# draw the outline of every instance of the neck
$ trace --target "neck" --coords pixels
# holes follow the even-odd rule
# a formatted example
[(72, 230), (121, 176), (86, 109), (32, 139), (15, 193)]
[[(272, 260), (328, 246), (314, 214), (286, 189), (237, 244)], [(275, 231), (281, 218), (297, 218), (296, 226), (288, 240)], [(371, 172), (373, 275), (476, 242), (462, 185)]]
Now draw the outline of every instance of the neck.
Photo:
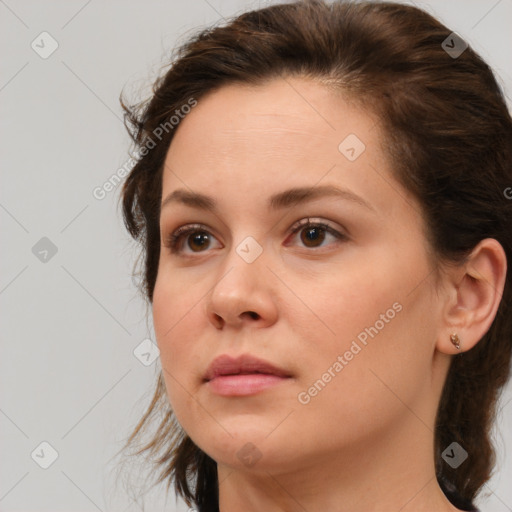
[(433, 456), (433, 432), (431, 426), (424, 423), (414, 414), (408, 411), (375, 441), (371, 442), (366, 439), (359, 444), (320, 454), (313, 461), (310, 454), (300, 454), (292, 461), (272, 461), (249, 468), (235, 468), (218, 464), (220, 512), (235, 512), (241, 510), (248, 512), (264, 510), (270, 512), (288, 511), (329, 512), (380, 512), (384, 510), (394, 510), (402, 512), (453, 512), (458, 510), (446, 497), (439, 486), (436, 478)]

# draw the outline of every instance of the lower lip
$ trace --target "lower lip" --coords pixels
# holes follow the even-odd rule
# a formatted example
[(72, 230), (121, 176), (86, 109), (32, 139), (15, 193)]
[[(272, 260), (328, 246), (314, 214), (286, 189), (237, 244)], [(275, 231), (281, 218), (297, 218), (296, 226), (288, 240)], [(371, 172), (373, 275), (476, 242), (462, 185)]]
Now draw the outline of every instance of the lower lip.
[(287, 378), (269, 374), (245, 374), (243, 375), (230, 375), (217, 377), (207, 382), (208, 385), (214, 393), (224, 396), (244, 396), (251, 395), (279, 384), (289, 379)]

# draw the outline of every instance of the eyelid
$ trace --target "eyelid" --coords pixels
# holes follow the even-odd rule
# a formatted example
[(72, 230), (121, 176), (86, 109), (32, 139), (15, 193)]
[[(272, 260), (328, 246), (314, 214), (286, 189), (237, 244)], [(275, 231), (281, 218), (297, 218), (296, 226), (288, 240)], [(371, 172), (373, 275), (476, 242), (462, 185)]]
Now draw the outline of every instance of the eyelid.
[(307, 225), (312, 224), (316, 226), (320, 226), (326, 229), (331, 229), (335, 231), (343, 231), (339, 234), (342, 234), (348, 237), (347, 231), (342, 227), (339, 228), (333, 225), (332, 223), (321, 218), (308, 217), (301, 219), (294, 223), (289, 229), (293, 233), (298, 229), (302, 227)]

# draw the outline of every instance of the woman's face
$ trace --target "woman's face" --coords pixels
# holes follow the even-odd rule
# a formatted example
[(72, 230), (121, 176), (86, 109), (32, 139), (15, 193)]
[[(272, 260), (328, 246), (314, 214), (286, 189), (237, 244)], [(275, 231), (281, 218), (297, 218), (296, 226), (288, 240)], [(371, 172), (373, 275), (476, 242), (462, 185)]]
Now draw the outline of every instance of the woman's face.
[[(382, 148), (377, 120), (311, 80), (288, 78), (256, 87), (228, 85), (202, 99), (180, 123), (165, 161), (161, 223), (162, 246), (153, 302), (154, 325), (169, 399), (178, 421), (196, 444), (219, 463), (234, 468), (283, 469), (302, 465), (336, 454), (363, 453), (398, 434), (409, 448), (415, 446), (406, 436), (414, 433), (414, 444), (429, 439), (449, 356), (437, 352), (440, 312), (426, 251), (427, 246), (418, 204), (393, 177)], [(254, 375), (258, 366), (242, 367), (253, 375), (205, 379), (209, 365), (220, 356), (255, 356), (281, 369), (286, 377)], [(192, 225), (192, 232), (182, 234), (173, 253), (167, 240), (178, 228)], [(237, 361), (233, 367), (220, 365), (226, 372), (237, 373)], [(190, 199), (195, 195), (208, 196), (208, 201)], [(433, 456), (429, 442), (424, 442), (429, 455)]]

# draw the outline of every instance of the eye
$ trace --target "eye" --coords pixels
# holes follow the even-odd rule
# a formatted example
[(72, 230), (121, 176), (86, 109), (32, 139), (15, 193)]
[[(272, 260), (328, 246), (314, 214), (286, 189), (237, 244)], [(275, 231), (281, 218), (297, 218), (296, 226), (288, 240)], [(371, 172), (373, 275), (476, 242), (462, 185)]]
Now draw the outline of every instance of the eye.
[[(207, 227), (200, 224), (192, 224), (181, 227), (166, 237), (165, 246), (170, 249), (171, 253), (175, 254), (184, 252), (183, 249), (183, 241), (186, 239), (187, 247), (191, 249), (192, 253), (197, 252), (204, 252), (203, 249), (209, 248), (212, 236)], [(195, 236), (189, 236), (193, 234)]]
[(342, 233), (325, 223), (321, 222), (315, 222), (308, 218), (298, 222), (291, 228), (293, 235), (300, 233), (300, 241), (308, 248), (315, 248), (320, 246), (327, 236), (333, 237), (337, 240), (348, 240), (348, 236)]
[[(201, 253), (210, 248), (212, 240), (216, 240), (210, 232), (208, 227), (200, 224), (190, 224), (179, 228), (167, 236), (164, 245), (169, 249), (172, 254), (178, 254), (182, 253), (186, 254)], [(339, 241), (348, 240), (348, 237), (331, 226), (322, 222), (313, 222), (309, 217), (296, 223), (291, 229), (292, 235), (301, 234), (300, 239), (306, 248), (314, 248), (322, 246), (322, 244), (329, 236)], [(184, 251), (185, 244), (190, 251)]]

